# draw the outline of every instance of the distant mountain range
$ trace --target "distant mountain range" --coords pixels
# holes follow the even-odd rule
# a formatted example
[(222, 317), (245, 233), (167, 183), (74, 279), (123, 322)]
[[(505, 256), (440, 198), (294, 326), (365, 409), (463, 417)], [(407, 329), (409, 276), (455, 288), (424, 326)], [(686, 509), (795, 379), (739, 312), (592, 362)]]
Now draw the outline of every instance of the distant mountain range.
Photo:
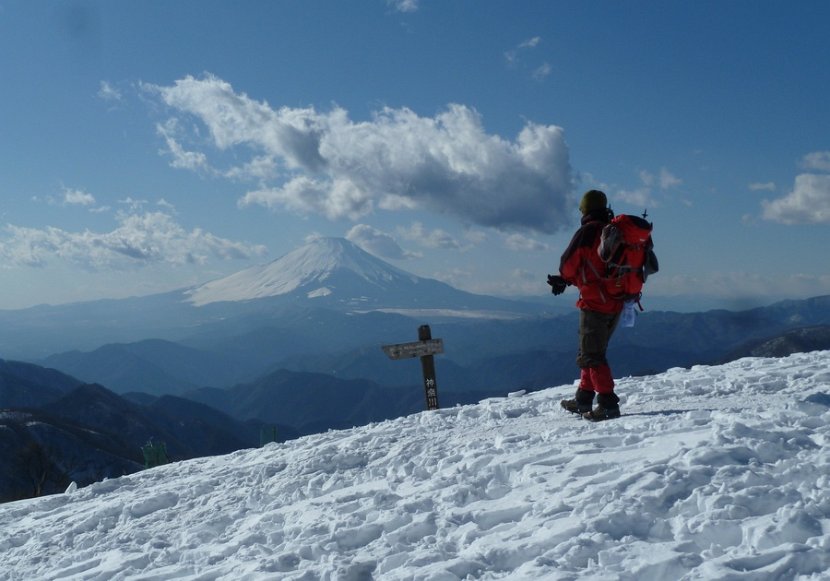
[[(253, 420), (267, 424), (290, 425), (302, 435), (333, 429), (343, 429), (423, 411), (425, 407), (425, 395), (423, 387), (414, 385), (406, 388), (382, 386), (366, 379), (341, 379), (328, 374), (296, 372), (280, 370), (259, 378), (255, 381), (236, 385), (228, 389), (204, 388), (186, 393), (185, 397), (225, 411), (237, 418)], [(445, 407), (477, 402), (494, 394), (472, 388), (464, 391), (442, 391), (439, 395), (440, 403)]]
[(830, 324), (795, 329), (774, 337), (754, 340), (729, 353), (723, 358), (724, 362), (731, 361), (745, 357), (784, 357), (794, 353), (805, 352), (830, 349)]
[[(260, 327), (238, 334), (204, 333), (181, 343), (157, 340), (107, 345), (88, 352), (75, 351), (54, 355), (36, 362), (89, 382), (97, 382), (120, 393), (139, 391), (160, 395), (180, 395), (201, 387), (230, 388), (282, 369), (298, 372), (323, 373), (343, 379), (364, 379), (382, 386), (401, 387), (420, 384), (418, 362), (390, 361), (381, 350), (382, 344), (415, 341), (417, 326), (424, 321), (396, 314), (376, 312), (358, 314), (322, 309), (288, 311), (281, 319), (262, 320)], [(515, 389), (533, 389), (570, 381), (576, 374), (575, 362), (577, 314), (527, 317), (508, 320), (480, 319), (441, 319), (431, 324), (433, 336), (444, 340), (444, 353), (436, 358), (438, 377), (444, 391), (478, 391), (499, 395)], [(620, 376), (656, 373), (672, 367), (719, 362), (732, 353), (803, 327), (830, 324), (830, 296), (802, 301), (791, 301), (748, 311), (711, 311), (704, 313), (645, 312), (632, 329), (619, 328), (608, 352), (615, 373)]]
[(69, 350), (88, 351), (110, 343), (129, 343), (149, 339), (188, 342), (207, 336), (240, 336), (254, 332), (269, 323), (279, 326), (283, 318), (319, 309), (352, 314), (375, 312), (407, 314), (418, 317), (511, 318), (537, 314), (542, 310), (538, 304), (503, 299), (464, 292), (438, 281), (409, 274), (369, 254), (347, 240), (338, 238), (319, 238), (264, 266), (254, 267), (206, 284), (162, 294), (115, 300), (105, 300), (54, 306), (46, 305), (13, 311), (0, 311), (0, 356), (12, 359), (33, 360)]
[[(549, 297), (549, 303), (565, 310), (546, 310), (538, 304), (510, 301), (462, 292), (440, 282), (416, 277), (384, 262), (343, 239), (320, 238), (270, 263), (199, 286), (153, 297), (52, 307), (54, 319), (34, 309), (31, 321), (18, 312), (7, 328), (23, 325), (27, 330), (15, 331), (18, 344), (36, 338), (40, 349), (58, 341), (73, 344), (73, 349), (25, 359), (61, 370), (86, 382), (99, 383), (119, 393), (139, 391), (157, 395), (180, 395), (203, 387), (230, 388), (280, 370), (329, 374), (342, 379), (364, 379), (382, 386), (405, 387), (419, 384), (418, 367), (388, 360), (379, 349), (384, 344), (415, 340), (418, 325), (430, 323), (434, 336), (444, 339), (445, 351), (436, 361), (443, 390), (461, 391), (472, 389), (497, 394), (520, 388), (533, 389), (571, 380), (575, 375), (574, 355), (577, 315), (570, 299)], [(718, 362), (743, 346), (806, 326), (830, 324), (830, 296), (800, 301), (784, 301), (771, 306), (741, 311), (718, 310), (696, 313), (645, 311), (633, 329), (619, 329), (610, 346), (613, 370), (619, 375), (638, 375), (704, 362)], [(128, 339), (111, 342), (100, 337), (116, 329)], [(0, 312), (0, 338), (8, 331)]]
[[(63, 491), (72, 480), (81, 485), (135, 471), (143, 467), (141, 447), (151, 440), (165, 443), (170, 456), (173, 460), (227, 453), (238, 449), (258, 446), (262, 422), (241, 422), (201, 403), (171, 396), (143, 398), (142, 404), (120, 396), (99, 385), (86, 384), (53, 370), (18, 362), (0, 361), (0, 502)], [(297, 432), (286, 426), (278, 426), (280, 439), (297, 437)]]
[[(465, 391), (472, 388), (500, 394), (515, 388), (537, 388), (574, 378), (576, 312), (568, 297), (547, 299), (560, 310), (545, 309), (537, 303), (519, 302), (465, 293), (437, 281), (420, 278), (390, 265), (343, 239), (320, 238), (269, 263), (206, 284), (163, 295), (0, 313), (0, 355), (24, 359), (59, 369), (86, 382), (99, 383), (119, 393), (138, 391), (159, 395), (179, 395), (204, 387), (229, 388), (280, 370), (330, 374), (343, 379), (365, 379), (383, 386), (409, 386), (419, 383), (418, 371), (405, 363), (389, 361), (379, 349), (384, 344), (415, 340), (417, 326), (430, 323), (434, 336), (444, 339), (445, 352), (437, 361), (443, 390)], [(720, 310), (697, 313), (645, 311), (633, 329), (619, 329), (609, 350), (614, 370), (619, 375), (642, 374), (703, 362), (717, 362), (743, 346), (805, 326), (830, 324), (830, 297), (820, 297), (736, 312)], [(32, 357), (33, 345), (44, 354)], [(28, 356), (14, 355), (23, 349)]]

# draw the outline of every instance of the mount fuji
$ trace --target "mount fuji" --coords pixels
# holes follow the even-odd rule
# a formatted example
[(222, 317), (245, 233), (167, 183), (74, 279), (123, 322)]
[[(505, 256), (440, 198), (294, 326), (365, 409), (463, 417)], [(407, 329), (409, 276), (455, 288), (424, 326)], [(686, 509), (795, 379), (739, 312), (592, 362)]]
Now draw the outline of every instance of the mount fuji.
[(341, 238), (318, 238), (270, 263), (249, 268), (226, 277), (183, 291), (184, 301), (197, 308), (224, 303), (236, 303), (267, 299), (272, 302), (299, 303), (304, 301), (340, 310), (364, 312), (370, 310), (403, 311), (428, 309), (432, 312), (466, 317), (511, 318), (522, 312), (538, 312), (538, 306), (529, 306), (522, 303), (464, 292), (435, 280), (420, 277), (404, 271), (370, 254), (348, 240)]
[(418, 284), (424, 280), (396, 268), (369, 254), (347, 240), (339, 238), (319, 238), (297, 249), (268, 264), (251, 267), (224, 278), (185, 291), (189, 302), (195, 306), (227, 301), (241, 301), (293, 294), (313, 298), (329, 296), (336, 293), (345, 298), (356, 293), (343, 293), (345, 289), (358, 292), (357, 296), (365, 296), (374, 290), (386, 293), (396, 288), (404, 288)]
[(180, 341), (199, 335), (241, 335), (270, 322), (311, 310), (323, 310), (342, 314), (389, 313), (429, 319), (510, 319), (539, 315), (540, 305), (464, 292), (439, 281), (410, 274), (372, 255), (343, 238), (318, 238), (267, 264), (252, 267), (207, 283), (166, 293), (147, 296), (57, 305), (44, 305), (16, 311), (0, 311), (0, 352), (4, 357), (33, 360), (63, 351), (94, 349), (104, 344), (141, 341), (149, 338)]

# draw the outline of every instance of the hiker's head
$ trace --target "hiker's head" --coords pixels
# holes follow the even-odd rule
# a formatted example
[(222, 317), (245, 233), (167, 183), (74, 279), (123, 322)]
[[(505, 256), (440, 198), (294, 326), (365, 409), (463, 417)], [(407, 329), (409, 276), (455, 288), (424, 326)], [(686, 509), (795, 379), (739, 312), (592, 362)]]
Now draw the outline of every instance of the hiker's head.
[(579, 206), (580, 211), (584, 215), (597, 210), (605, 209), (607, 206), (607, 198), (605, 193), (599, 190), (592, 189), (586, 192), (581, 199)]

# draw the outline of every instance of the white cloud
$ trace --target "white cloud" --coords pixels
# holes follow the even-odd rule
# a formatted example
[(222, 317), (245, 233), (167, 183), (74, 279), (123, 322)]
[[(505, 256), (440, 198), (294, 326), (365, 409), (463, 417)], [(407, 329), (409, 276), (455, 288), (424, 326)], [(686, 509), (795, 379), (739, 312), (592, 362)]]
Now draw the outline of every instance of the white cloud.
[(474, 274), (470, 269), (456, 268), (446, 270), (433, 272), (430, 277), (443, 282), (457, 288), (462, 289), (470, 287), (470, 282)]
[(176, 209), (174, 205), (163, 198), (160, 198), (156, 203), (157, 206), (162, 208), (172, 214), (177, 214)]
[(638, 175), (641, 183), (645, 186), (649, 188), (653, 187), (656, 182), (656, 176), (650, 172), (646, 170), (640, 170)]
[(94, 196), (82, 190), (64, 187), (61, 196), (48, 195), (43, 197), (38, 196), (34, 196), (30, 199), (34, 202), (41, 202), (56, 206), (93, 206), (96, 202)]
[(412, 199), (399, 195), (388, 194), (381, 196), (378, 202), (377, 208), (388, 211), (413, 210), (417, 208), (416, 202)]
[[(186, 77), (167, 87), (145, 86), (181, 116), (193, 116), (207, 127), (213, 146), (220, 150), (232, 150), (236, 158), (253, 158), (239, 167), (223, 171), (224, 175), (256, 174), (261, 187), (242, 197), (240, 205), (258, 204), (272, 209), (321, 214), (331, 219), (348, 218), (355, 220), (371, 212), (418, 208), (454, 215), (464, 222), (502, 229), (528, 229), (548, 233), (568, 225), (571, 184), (569, 153), (561, 127), (527, 123), (514, 142), (485, 132), (479, 114), (464, 105), (452, 105), (433, 117), (422, 117), (408, 109), (382, 109), (366, 122), (353, 122), (346, 111), (338, 107), (326, 113), (305, 109), (275, 108), (236, 92), (227, 82), (210, 75), (200, 79)], [(159, 127), (175, 166), (200, 171), (210, 164), (206, 153), (183, 147), (181, 135), (173, 134), (186, 124), (173, 120)], [(204, 139), (194, 136), (194, 143)]]
[(518, 252), (535, 252), (550, 251), (550, 246), (532, 238), (530, 238), (520, 234), (511, 234), (505, 238), (505, 244), (508, 249)]
[(419, 0), (387, 0), (387, 4), (396, 10), (402, 12), (414, 12), (418, 10), (419, 6)]
[(514, 297), (524, 295), (550, 296), (550, 288), (546, 282), (546, 276), (544, 272), (534, 272), (519, 268), (514, 268), (500, 276), (492, 277), (492, 273), (482, 276), (473, 265), (466, 268), (455, 268), (433, 272), (431, 276), (452, 286), (470, 292), (495, 296)]
[(366, 224), (358, 224), (351, 228), (346, 234), (346, 238), (371, 254), (384, 258), (398, 260), (417, 258), (421, 256), (420, 254), (404, 250), (391, 235)]
[(661, 168), (659, 176), (659, 185), (662, 190), (666, 190), (671, 188), (676, 187), (682, 184), (682, 180), (675, 176), (665, 168)]
[(655, 174), (646, 170), (640, 170), (638, 174), (642, 186), (629, 190), (621, 190), (615, 194), (614, 198), (634, 206), (645, 207), (650, 207), (659, 206), (659, 203), (654, 196), (654, 190), (664, 191), (674, 188), (682, 184), (682, 180), (665, 168), (661, 168), (659, 172)]
[(304, 243), (309, 244), (314, 242), (318, 240), (326, 238), (325, 235), (317, 231), (312, 231), (304, 237)]
[(520, 44), (518, 48), (533, 48), (539, 45), (541, 41), (541, 37), (537, 36), (528, 39)]
[(666, 190), (679, 185), (683, 182), (682, 181), (665, 168), (661, 168), (658, 174), (653, 174), (644, 169), (639, 172), (640, 179), (644, 186), (651, 188), (655, 186), (662, 190)]
[(525, 295), (550, 296), (550, 288), (547, 284), (544, 273), (535, 273), (521, 269), (514, 269), (509, 275), (497, 278), (477, 277), (465, 279), (459, 277), (451, 282), (457, 287), (470, 292), (495, 296), (512, 297)]
[(462, 250), (466, 248), (464, 244), (442, 229), (435, 229), (428, 231), (424, 228), (423, 224), (419, 222), (414, 222), (408, 229), (399, 229), (399, 232), (403, 238), (417, 243), (425, 248), (452, 250)]
[(105, 101), (122, 101), (122, 93), (110, 83), (106, 81), (101, 81), (99, 86), (99, 90), (97, 96), (101, 99)]
[(481, 230), (466, 230), (464, 233), (464, 238), (473, 246), (477, 246), (485, 242), (487, 238), (487, 234)]
[(259, 156), (252, 159), (240, 167), (233, 167), (226, 172), (224, 176), (230, 179), (236, 179), (244, 181), (254, 180), (259, 181), (264, 183), (277, 177), (278, 176), (276, 160), (270, 156)]
[(830, 175), (814, 174), (801, 174), (796, 176), (793, 191), (781, 198), (770, 201), (762, 200), (763, 219), (789, 224), (812, 223), (830, 223)]
[(521, 52), (537, 47), (540, 43), (542, 39), (538, 36), (535, 36), (523, 41), (513, 48), (505, 52), (504, 55), (509, 64), (515, 64)]
[(198, 152), (187, 151), (182, 146), (175, 138), (175, 134), (178, 124), (175, 120), (169, 120), (164, 124), (157, 124), (156, 129), (158, 134), (163, 137), (167, 146), (167, 150), (162, 152), (168, 154), (172, 157), (171, 166), (175, 168), (195, 171), (200, 170), (204, 170), (211, 171), (205, 154)]
[(94, 205), (96, 201), (93, 195), (81, 190), (65, 188), (63, 194), (63, 203), (66, 205), (78, 205), (87, 206)]
[(549, 76), (552, 70), (552, 69), (549, 63), (544, 63), (533, 71), (532, 75), (535, 80), (539, 81), (543, 80)]
[(261, 205), (271, 209), (284, 208), (302, 214), (318, 213), (332, 220), (344, 217), (355, 220), (372, 211), (372, 202), (369, 196), (347, 179), (336, 179), (331, 182), (320, 182), (306, 176), (300, 176), (277, 188), (267, 188), (247, 193), (239, 202), (240, 207)]
[(775, 191), (776, 187), (774, 182), (757, 182), (748, 184), (748, 188), (753, 191)]
[(655, 296), (675, 296), (688, 294), (689, 289), (705, 289), (705, 295), (725, 299), (743, 297), (769, 297), (806, 298), (830, 294), (830, 275), (826, 274), (763, 274), (739, 271), (725, 272), (714, 271), (700, 275), (678, 275), (656, 276), (648, 281), (649, 293)]
[(517, 269), (512, 270), (510, 274), (511, 278), (520, 280), (529, 281), (537, 281), (538, 277), (537, 273), (523, 269)]
[(819, 152), (813, 152), (804, 156), (801, 163), (802, 167), (808, 170), (830, 172), (830, 151), (823, 151)]
[(652, 196), (652, 189), (645, 187), (632, 190), (621, 190), (615, 195), (615, 199), (629, 204), (633, 206), (642, 207), (654, 206), (658, 205)]
[(149, 202), (143, 199), (135, 199), (129, 196), (126, 198), (118, 201), (119, 204), (126, 206), (129, 212), (137, 212), (141, 211), (144, 206)]
[(111, 232), (97, 233), (86, 230), (82, 232), (72, 232), (53, 227), (42, 229), (22, 227), (9, 224), (5, 228), (7, 236), (0, 239), (0, 255), (6, 263), (29, 266), (43, 266), (53, 260), (62, 260), (74, 263), (93, 270), (111, 268), (116, 269), (147, 265), (153, 263), (185, 264), (192, 263), (204, 263), (210, 258), (232, 259), (264, 254), (264, 247), (237, 242), (221, 238), (197, 228), (188, 232), (169, 215), (162, 212), (150, 212), (141, 214), (121, 213), (117, 216), (118, 226)]

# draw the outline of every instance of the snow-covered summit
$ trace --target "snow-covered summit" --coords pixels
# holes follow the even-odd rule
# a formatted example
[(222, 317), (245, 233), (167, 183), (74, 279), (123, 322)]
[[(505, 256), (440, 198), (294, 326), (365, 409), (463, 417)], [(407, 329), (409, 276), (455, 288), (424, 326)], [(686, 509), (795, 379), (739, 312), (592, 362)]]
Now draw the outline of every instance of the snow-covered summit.
[(427, 312), (433, 317), (468, 317), (513, 318), (538, 311), (539, 306), (466, 292), (434, 279), (420, 277), (400, 269), (372, 255), (346, 239), (340, 238), (318, 238), (268, 264), (249, 268), (226, 277), (184, 291), (185, 301), (197, 308), (219, 302), (229, 307), (234, 303), (266, 299), (296, 306), (304, 304), (353, 312), (377, 310), (422, 316)]
[(298, 293), (310, 298), (330, 295), (347, 282), (344, 277), (349, 277), (348, 285), (355, 278), (367, 284), (386, 289), (399, 285), (410, 285), (419, 280), (416, 276), (405, 272), (375, 257), (344, 238), (318, 238), (267, 264), (252, 267), (187, 291), (188, 301), (196, 306), (225, 301), (235, 302)]
[(708, 580), (830, 580), (830, 454), (830, 350), (774, 359), (745, 359), (717, 367), (675, 368), (657, 376), (619, 379), (623, 418), (594, 425), (560, 409), (558, 399), (573, 394), (574, 384), (416, 415), (344, 431), (333, 431), (259, 449), (177, 463), (49, 497), (0, 505), (0, 580), (58, 579), (375, 580)]

